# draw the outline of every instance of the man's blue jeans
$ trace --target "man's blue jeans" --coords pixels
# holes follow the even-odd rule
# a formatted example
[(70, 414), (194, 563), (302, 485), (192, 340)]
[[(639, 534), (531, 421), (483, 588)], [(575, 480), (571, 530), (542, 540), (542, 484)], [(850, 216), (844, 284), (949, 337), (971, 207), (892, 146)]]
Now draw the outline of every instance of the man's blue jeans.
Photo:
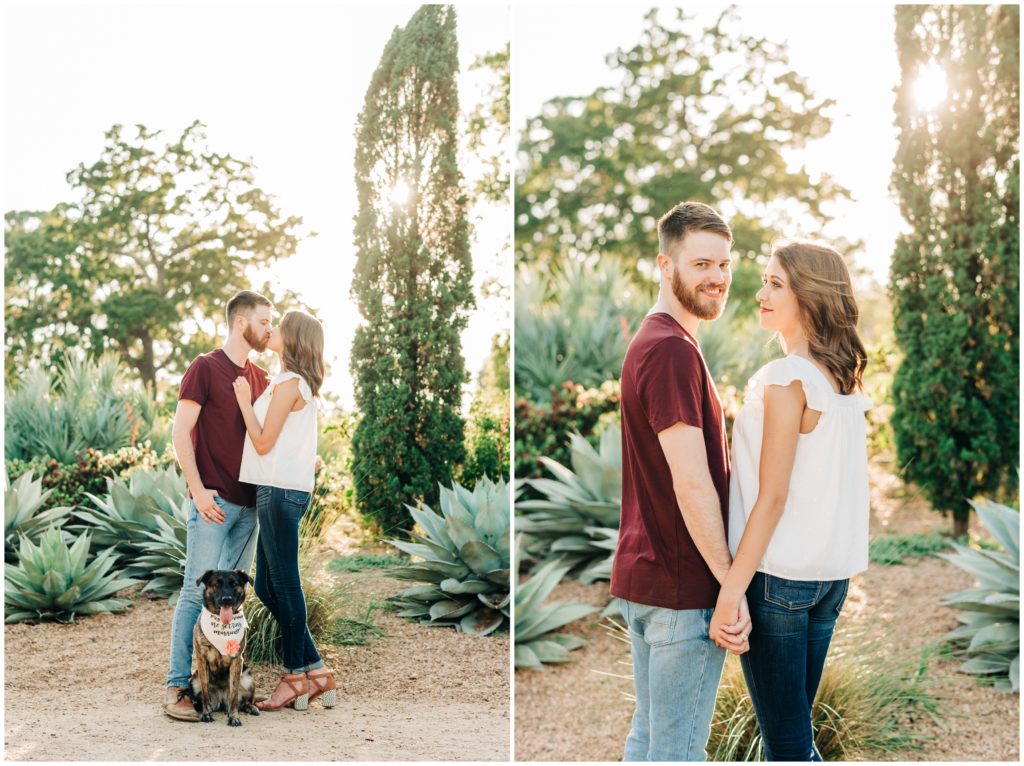
[(257, 487), (257, 508), (260, 528), (255, 587), (256, 594), (275, 618), (281, 630), (283, 666), (286, 673), (298, 673), (323, 667), (323, 662), (315, 647), (307, 625), (307, 610), (298, 569), (299, 523), (310, 503), (312, 493), (261, 485)]
[(827, 581), (796, 581), (757, 572), (746, 592), (752, 623), (749, 652), (741, 655), (741, 664), (760, 727), (766, 759), (770, 761), (822, 761), (813, 741), (811, 713), (836, 620), (847, 596), (849, 580)]
[(624, 761), (703, 761), (719, 683), (725, 658), (725, 650), (715, 645), (708, 635), (713, 609), (675, 610), (644, 605), (619, 598), (619, 607), (629, 629), (636, 696), (636, 706), (624, 753)]
[(199, 519), (194, 501), (188, 500), (186, 555), (184, 581), (173, 616), (170, 645), (170, 664), (166, 686), (187, 687), (192, 665), (193, 629), (203, 607), (202, 599), (203, 587), (196, 582), (209, 569), (242, 569), (248, 572), (251, 567), (257, 539), (256, 529), (257, 517), (255, 508), (235, 504), (218, 497), (213, 498), (227, 517), (221, 525)]

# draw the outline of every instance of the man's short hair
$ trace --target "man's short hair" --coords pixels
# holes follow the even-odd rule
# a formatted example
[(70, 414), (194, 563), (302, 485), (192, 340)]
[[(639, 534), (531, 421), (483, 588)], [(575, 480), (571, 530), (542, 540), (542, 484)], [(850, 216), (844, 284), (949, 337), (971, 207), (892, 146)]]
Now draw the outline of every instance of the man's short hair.
[(248, 315), (259, 305), (263, 305), (268, 307), (272, 307), (272, 303), (264, 296), (251, 290), (242, 290), (230, 299), (227, 305), (226, 314), (229, 328), (231, 327), (234, 317), (239, 314)]
[(732, 243), (733, 239), (730, 227), (718, 213), (708, 205), (698, 202), (683, 202), (675, 206), (658, 221), (659, 252), (668, 254), (670, 247), (682, 241), (690, 231), (709, 231), (723, 235)]

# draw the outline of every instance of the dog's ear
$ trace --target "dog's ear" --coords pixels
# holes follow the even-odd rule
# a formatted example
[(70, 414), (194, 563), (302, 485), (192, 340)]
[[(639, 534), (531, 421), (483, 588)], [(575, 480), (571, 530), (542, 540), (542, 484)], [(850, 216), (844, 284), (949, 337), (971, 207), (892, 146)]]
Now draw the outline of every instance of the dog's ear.
[(216, 570), (207, 570), (201, 577), (197, 579), (196, 584), (197, 586), (202, 584), (202, 585), (206, 586)]
[(252, 584), (252, 580), (249, 575), (247, 571), (242, 569), (238, 569), (234, 571), (236, 571), (246, 584)]

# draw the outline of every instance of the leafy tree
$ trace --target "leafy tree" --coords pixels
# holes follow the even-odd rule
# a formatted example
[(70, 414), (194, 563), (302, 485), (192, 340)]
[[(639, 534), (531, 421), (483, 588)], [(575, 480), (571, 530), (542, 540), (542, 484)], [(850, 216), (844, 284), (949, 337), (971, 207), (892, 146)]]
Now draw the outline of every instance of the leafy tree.
[(830, 100), (815, 100), (803, 78), (789, 69), (786, 47), (737, 30), (735, 9), (729, 8), (707, 29), (699, 29), (679, 9), (674, 24), (662, 22), (657, 9), (648, 12), (642, 40), (630, 50), (619, 50), (607, 59), (619, 83), (584, 96), (555, 98), (527, 123), (519, 149), (520, 163), (515, 190), (516, 244), (518, 261), (543, 261), (563, 255), (580, 258), (595, 254), (619, 254), (636, 263), (638, 254), (657, 253), (656, 219), (681, 200), (696, 200), (712, 204), (726, 216), (734, 230), (737, 253), (749, 256), (764, 252), (775, 232), (792, 231), (791, 219), (808, 214), (821, 223), (829, 220), (825, 203), (849, 196), (827, 176), (814, 182), (804, 170), (790, 171), (783, 154), (828, 133)]
[(364, 320), (355, 333), (351, 362), (356, 404), (362, 416), (353, 438), (353, 464), (357, 508), (374, 521), (382, 534), (397, 534), (411, 524), (403, 503), (436, 502), (438, 484), (451, 485), (452, 469), (464, 459), (463, 420), (460, 414), (461, 387), (467, 378), (459, 337), (473, 303), (466, 196), (456, 159), (458, 122), (456, 17), (454, 7), (425, 5), (414, 14), (405, 28), (396, 28), (373, 75), (358, 123), (355, 165), (359, 207), (355, 220), (356, 266), (351, 289)]
[[(898, 456), (909, 479), (917, 482), (938, 511), (953, 511), (955, 536), (967, 531), (968, 512), (965, 499), (1016, 487), (1019, 443), (1019, 6), (896, 6), (896, 36), (901, 72), (895, 107), (899, 141), (892, 180), (909, 232), (899, 235), (889, 275), (896, 338), (905, 355), (893, 381), (894, 412), (892, 420)], [(941, 65), (948, 83), (945, 101), (932, 112), (916, 107), (913, 96), (917, 76), (929, 64)]]
[(222, 314), (226, 302), (235, 291), (249, 287), (245, 271), (294, 254), (301, 217), (283, 217), (270, 196), (254, 185), (253, 164), (207, 148), (202, 123), (193, 122), (171, 143), (161, 143), (161, 132), (138, 125), (130, 138), (119, 124), (109, 130), (100, 157), (90, 165), (81, 164), (66, 176), (76, 202), (63, 203), (48, 211), (12, 211), (6, 214), (5, 239), (8, 251), (5, 275), (6, 372), (25, 367), (33, 355), (58, 359), (64, 349), (78, 347), (93, 355), (112, 347), (153, 388), (158, 368), (179, 373), (196, 352), (193, 335), (206, 344), (201, 327), (208, 316)]
[(470, 67), (470, 71), (483, 71), (489, 75), (484, 99), (475, 106), (468, 119), (467, 130), (467, 145), (470, 152), (487, 168), (473, 188), (474, 196), (494, 202), (503, 202), (507, 200), (510, 182), (510, 177), (507, 148), (510, 132), (510, 46), (507, 42), (503, 49), (479, 56)]

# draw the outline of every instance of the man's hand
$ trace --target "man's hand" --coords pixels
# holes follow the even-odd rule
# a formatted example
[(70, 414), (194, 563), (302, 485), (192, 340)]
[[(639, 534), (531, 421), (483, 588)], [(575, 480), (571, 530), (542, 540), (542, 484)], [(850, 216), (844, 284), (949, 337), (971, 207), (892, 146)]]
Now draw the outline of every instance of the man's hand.
[(192, 491), (193, 501), (196, 506), (199, 517), (203, 520), (209, 523), (221, 524), (226, 520), (226, 515), (218, 505), (214, 499), (218, 494), (216, 490), (208, 490), (202, 487), (198, 492)]
[(710, 625), (709, 636), (717, 645), (737, 655), (742, 654), (749, 651), (748, 637), (751, 627), (749, 611), (745, 595), (741, 595), (738, 600), (723, 589), (720, 594)]
[(238, 376), (233, 383), (233, 388), (240, 407), (244, 409), (247, 406), (251, 406), (252, 402), (250, 385), (245, 377)]

